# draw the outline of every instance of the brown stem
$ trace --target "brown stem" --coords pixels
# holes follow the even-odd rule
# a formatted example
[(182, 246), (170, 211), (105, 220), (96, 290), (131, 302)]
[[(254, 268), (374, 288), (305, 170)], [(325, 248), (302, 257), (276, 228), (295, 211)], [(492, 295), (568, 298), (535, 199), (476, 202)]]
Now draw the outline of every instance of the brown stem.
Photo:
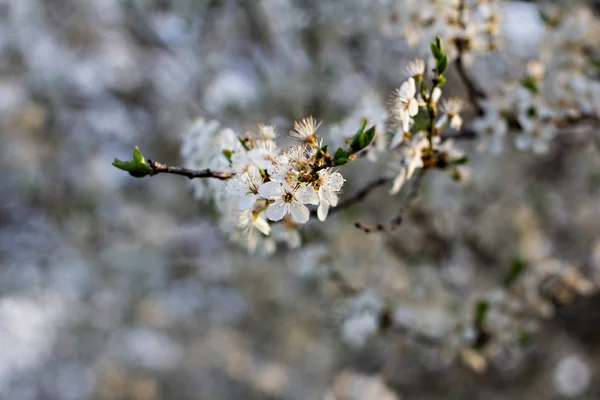
[(383, 177), (370, 182), (355, 194), (339, 203), (337, 207), (330, 210), (330, 214), (338, 212), (343, 209), (354, 205), (362, 201), (375, 189), (390, 182), (392, 178)]
[(149, 167), (151, 168), (152, 172), (149, 173), (150, 176), (156, 175), (161, 173), (165, 173), (185, 176), (190, 179), (199, 178), (214, 178), (224, 180), (231, 178), (234, 174), (233, 173), (213, 171), (209, 169), (197, 170), (193, 170), (185, 168), (180, 167), (176, 167), (165, 165), (153, 160), (148, 160)]
[(397, 216), (387, 224), (368, 225), (360, 222), (355, 222), (355, 227), (362, 230), (366, 233), (386, 231), (391, 231), (400, 226), (403, 221), (404, 216), (410, 204), (417, 196), (419, 191), (421, 180), (427, 169), (424, 167), (414, 179), (412, 187), (406, 199)]
[(348, 296), (357, 295), (358, 291), (346, 278), (344, 275), (334, 268), (330, 269), (328, 277), (338, 290), (343, 296)]
[[(471, 103), (480, 117), (484, 114), (484, 110), (481, 104), (480, 100), (485, 99), (487, 96), (485, 92), (477, 85), (467, 70), (464, 61), (464, 55), (468, 46), (467, 39), (463, 37), (456, 38), (457, 53), (456, 64), (457, 70), (461, 79), (466, 87), (470, 103)], [(466, 31), (466, 24), (464, 20), (464, 13), (466, 5), (465, 0), (461, 0), (458, 7), (458, 21), (463, 33)]]

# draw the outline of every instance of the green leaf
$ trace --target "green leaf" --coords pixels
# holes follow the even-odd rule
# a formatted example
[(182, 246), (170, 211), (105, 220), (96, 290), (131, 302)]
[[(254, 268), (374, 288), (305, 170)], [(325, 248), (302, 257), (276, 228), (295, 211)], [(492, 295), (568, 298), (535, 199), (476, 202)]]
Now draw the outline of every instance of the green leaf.
[(356, 134), (358, 134), (364, 132), (365, 129), (367, 124), (367, 120), (366, 118), (362, 118), (361, 121), (361, 126), (357, 132)]
[(442, 41), (440, 36), (438, 35), (436, 35), (435, 40), (436, 45), (438, 49), (442, 52), (443, 52), (442, 45)]
[(232, 162), (232, 156), (235, 152), (235, 151), (224, 149), (222, 152), (222, 153), (226, 158), (231, 165)]
[(133, 159), (136, 163), (141, 164), (146, 164), (146, 162), (145, 158), (141, 152), (138, 146), (135, 146), (134, 148), (133, 155)]
[(350, 154), (342, 148), (340, 146), (340, 149), (339, 147), (334, 155), (334, 164), (337, 165), (343, 165), (347, 163), (350, 156)]
[(238, 140), (244, 149), (248, 151), (249, 149), (248, 145), (244, 139), (244, 138), (238, 136)]
[(533, 93), (538, 93), (539, 89), (537, 81), (531, 76), (527, 76), (521, 80), (521, 82), (522, 86), (529, 90)]
[(515, 256), (510, 262), (510, 264), (506, 272), (504, 279), (504, 285), (508, 287), (517, 280), (520, 275), (526, 270), (527, 266), (527, 262), (521, 256)]
[(485, 321), (490, 308), (490, 303), (486, 300), (481, 300), (476, 303), (475, 307), (474, 324), (478, 329), (482, 328)]
[(436, 69), (436, 71), (438, 75), (442, 75), (444, 73), (447, 68), (449, 64), (449, 59), (447, 55), (443, 54), (437, 62)]
[(146, 160), (138, 147), (136, 146), (133, 152), (133, 160), (127, 161), (122, 161), (115, 158), (112, 164), (115, 167), (128, 172), (132, 176), (137, 178), (141, 178), (147, 175), (151, 172), (151, 168), (146, 164)]
[(431, 48), (432, 53), (437, 64), (445, 55), (442, 46), (442, 42), (440, 36), (436, 36), (434, 42), (432, 42), (430, 46)]
[(439, 48), (437, 47), (435, 43), (431, 43), (431, 49), (433, 56), (436, 61), (437, 62), (443, 55), (443, 54)]
[(371, 143), (375, 135), (375, 126), (373, 126), (366, 131), (363, 131), (366, 124), (366, 120), (363, 120), (363, 125), (357, 134), (353, 137), (351, 141), (350, 146), (353, 154), (364, 149)]
[(323, 153), (327, 153), (328, 149), (328, 145), (324, 145), (321, 149)]
[(443, 87), (447, 81), (446, 77), (440, 76), (437, 78), (437, 87)]
[(467, 163), (468, 161), (468, 157), (466, 156), (462, 156), (462, 157), (451, 160), (450, 163), (454, 165), (463, 165)]

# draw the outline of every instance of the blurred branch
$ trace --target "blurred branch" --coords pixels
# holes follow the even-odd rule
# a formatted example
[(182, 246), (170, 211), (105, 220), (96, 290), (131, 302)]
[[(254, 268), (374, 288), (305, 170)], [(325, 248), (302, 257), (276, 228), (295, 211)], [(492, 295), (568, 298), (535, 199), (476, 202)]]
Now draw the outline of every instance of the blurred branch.
[(385, 224), (369, 225), (358, 222), (355, 223), (355, 227), (362, 230), (366, 233), (381, 231), (391, 231), (395, 229), (400, 226), (403, 221), (404, 216), (410, 204), (418, 195), (419, 190), (422, 178), (425, 173), (426, 169), (422, 168), (418, 175), (414, 178), (412, 187), (405, 201), (396, 217), (389, 223)]
[(213, 171), (207, 168), (202, 170), (195, 170), (179, 167), (175, 167), (159, 163), (159, 162), (149, 159), (148, 162), (151, 172), (147, 175), (153, 176), (161, 173), (165, 173), (185, 176), (190, 179), (199, 178), (214, 178), (224, 180), (231, 178), (233, 175), (233, 173)]
[[(481, 116), (484, 114), (484, 110), (480, 102), (481, 99), (485, 99), (487, 96), (485, 92), (479, 87), (471, 76), (464, 63), (464, 55), (468, 47), (468, 40), (464, 37), (457, 37), (456, 42), (457, 52), (456, 65), (459, 75), (466, 87), (470, 103), (472, 104), (476, 111), (477, 115)], [(463, 33), (466, 32), (466, 24), (464, 18), (466, 4), (465, 0), (460, 0), (458, 8), (458, 21)]]
[(373, 190), (390, 182), (392, 178), (383, 177), (370, 182), (355, 194), (339, 203), (337, 207), (330, 210), (330, 214), (335, 213), (345, 208), (350, 207), (364, 200)]
[(342, 273), (335, 269), (331, 268), (329, 271), (328, 277), (338, 290), (343, 296), (351, 296), (357, 294), (358, 290), (350, 283)]

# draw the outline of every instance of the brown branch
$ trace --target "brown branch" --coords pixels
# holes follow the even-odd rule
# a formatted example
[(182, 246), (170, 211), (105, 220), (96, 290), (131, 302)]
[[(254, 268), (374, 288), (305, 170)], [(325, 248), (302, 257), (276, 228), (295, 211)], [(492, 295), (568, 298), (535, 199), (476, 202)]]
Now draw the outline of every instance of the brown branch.
[(344, 296), (348, 296), (357, 295), (358, 291), (346, 278), (342, 273), (335, 269), (331, 268), (328, 275), (329, 280), (334, 284), (340, 293)]
[(185, 168), (169, 166), (150, 159), (149, 158), (148, 163), (152, 171), (147, 175), (153, 176), (161, 173), (165, 173), (178, 175), (185, 176), (190, 179), (199, 178), (214, 178), (224, 180), (231, 178), (234, 174), (233, 173), (213, 171), (209, 169), (197, 170), (193, 170)]
[[(464, 55), (468, 47), (468, 40), (462, 36), (456, 39), (457, 54), (456, 63), (457, 70), (460, 77), (466, 87), (468, 96), (470, 102), (476, 110), (477, 115), (481, 116), (485, 113), (483, 107), (479, 101), (487, 97), (485, 92), (479, 87), (469, 73), (464, 63)], [(466, 22), (464, 21), (465, 7), (466, 7), (465, 0), (461, 0), (458, 7), (458, 21), (463, 33), (466, 31)]]
[(370, 182), (355, 194), (339, 203), (337, 207), (330, 210), (330, 214), (338, 212), (343, 209), (354, 205), (364, 200), (373, 190), (390, 182), (392, 178), (383, 177)]
[(355, 227), (362, 230), (366, 233), (386, 231), (391, 231), (400, 226), (403, 221), (404, 216), (411, 202), (417, 197), (419, 190), (422, 178), (426, 171), (424, 167), (414, 179), (412, 187), (406, 199), (397, 216), (387, 224), (368, 225), (360, 222), (355, 222)]

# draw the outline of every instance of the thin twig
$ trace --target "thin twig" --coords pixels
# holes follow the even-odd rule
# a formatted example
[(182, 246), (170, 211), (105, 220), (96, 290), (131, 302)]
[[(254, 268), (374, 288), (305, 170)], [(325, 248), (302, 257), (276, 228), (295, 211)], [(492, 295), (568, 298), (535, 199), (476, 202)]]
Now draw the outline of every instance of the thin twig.
[(368, 225), (360, 222), (355, 222), (355, 227), (362, 230), (366, 233), (381, 231), (391, 231), (395, 229), (400, 226), (403, 221), (404, 216), (411, 202), (417, 197), (419, 190), (421, 181), (423, 176), (427, 169), (423, 168), (419, 173), (413, 180), (413, 184), (409, 193), (397, 216), (391, 221), (387, 224)]
[(370, 182), (355, 194), (339, 203), (337, 207), (330, 210), (330, 214), (336, 213), (343, 209), (354, 205), (364, 200), (373, 190), (390, 182), (392, 178), (383, 177)]
[(165, 165), (153, 160), (147, 160), (152, 172), (148, 174), (151, 176), (156, 175), (161, 173), (165, 173), (185, 176), (190, 179), (199, 178), (214, 178), (224, 180), (231, 178), (234, 174), (233, 173), (213, 171), (209, 169), (198, 170), (194, 170), (180, 167), (176, 167)]
[[(456, 64), (457, 70), (461, 79), (466, 86), (469, 100), (475, 109), (478, 115), (480, 116), (484, 114), (484, 110), (480, 100), (485, 99), (487, 96), (485, 92), (478, 86), (468, 72), (464, 63), (464, 54), (467, 49), (467, 40), (463, 37), (458, 37), (456, 40), (457, 53)], [(458, 21), (463, 33), (466, 31), (466, 24), (464, 20), (465, 6), (466, 8), (465, 0), (460, 0), (458, 8)]]
[(346, 278), (342, 273), (335, 269), (331, 268), (328, 275), (329, 280), (334, 284), (340, 293), (344, 296), (350, 296), (355, 295), (359, 292)]

